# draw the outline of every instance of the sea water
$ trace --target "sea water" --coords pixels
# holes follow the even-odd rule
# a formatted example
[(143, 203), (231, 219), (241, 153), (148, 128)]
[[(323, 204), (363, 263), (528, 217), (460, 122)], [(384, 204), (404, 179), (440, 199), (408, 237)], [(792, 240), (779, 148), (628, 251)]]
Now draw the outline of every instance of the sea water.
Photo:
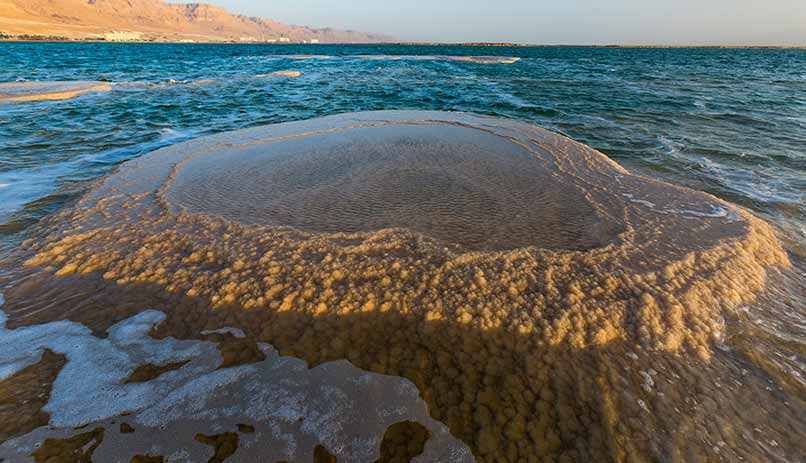
[[(534, 123), (593, 146), (630, 169), (708, 192), (749, 208), (779, 223), (801, 250), (806, 231), (806, 51), (774, 49), (665, 49), (314, 45), (91, 44), (56, 43), (0, 43), (0, 82), (99, 81), (112, 83), (112, 90), (62, 101), (0, 104), (0, 228), (6, 248), (29, 226), (78, 197), (92, 181), (106, 174), (121, 162), (177, 141), (228, 130), (360, 110), (407, 109), (462, 111), (507, 117)], [(277, 71), (300, 71), (299, 77), (265, 76)], [(456, 57), (502, 57), (485, 63)]]
[[(99, 457), (123, 441), (129, 454), (147, 445), (169, 454), (178, 442), (157, 443), (161, 428), (191, 446), (246, 442), (236, 459), (267, 444), (248, 435), (293, 422), (287, 432), (306, 441), (291, 460), (307, 461), (323, 447), (352, 462), (345, 440), (312, 431), (339, 429), (340, 423), (307, 419), (328, 407), (299, 410), (274, 405), (268, 414), (254, 414), (254, 406), (279, 393), (271, 376), (255, 381), (276, 357), (273, 351), (337, 373), (320, 392), (355, 373), (371, 383), (373, 374), (391, 375), (422, 397), (399, 408), (428, 406), (430, 419), (420, 415), (396, 443), (419, 453), (447, 429), (463, 444), (439, 449), (467, 459), (466, 444), (477, 461), (746, 460), (798, 461), (803, 452), (805, 365), (803, 231), (803, 51), (791, 50), (273, 46), (7, 44), (19, 73), (0, 87), (3, 145), (4, 247), (15, 250), (0, 262), (5, 338), (0, 395), (20, 390), (31, 413), (1, 414), (15, 438), (0, 445), (0, 456), (46, 455), (94, 441)], [(51, 424), (80, 409), (59, 401), (97, 397), (98, 386), (69, 375), (86, 358), (81, 347), (116, 340), (115, 329), (141, 326), (142, 334), (118, 352), (125, 356), (174, 338), (200, 349), (199, 339), (218, 343), (219, 352), (199, 356), (219, 373), (193, 374), (195, 357), (97, 364), (98, 374), (125, 380), (119, 390), (197, 390), (222, 375), (246, 375), (219, 383), (237, 391), (233, 403), (216, 408), (221, 398), (205, 391), (206, 406), (180, 411), (183, 400), (166, 402), (178, 412), (161, 425), (148, 419), (155, 395), (146, 403), (120, 399), (117, 406), (142, 412), (128, 420), (138, 429), (135, 441), (115, 425), (115, 412), (70, 422), (88, 431), (41, 427), (49, 418)], [(37, 335), (50, 329), (82, 331), (71, 351)], [(387, 422), (378, 422), (359, 447), (373, 455)], [(367, 416), (345, 397), (343, 423)], [(393, 396), (380, 390), (368, 404), (386, 417), (384, 401)], [(628, 169), (589, 148), (538, 126), (587, 142)], [(52, 58), (61, 47), (68, 61)], [(345, 359), (361, 370), (343, 369)]]

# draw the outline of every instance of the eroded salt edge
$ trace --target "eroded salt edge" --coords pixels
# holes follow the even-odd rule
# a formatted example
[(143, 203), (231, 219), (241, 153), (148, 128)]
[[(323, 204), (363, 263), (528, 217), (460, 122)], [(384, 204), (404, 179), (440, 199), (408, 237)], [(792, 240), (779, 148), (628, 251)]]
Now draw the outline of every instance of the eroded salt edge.
[(213, 330), (205, 330), (200, 333), (202, 335), (220, 334), (225, 335), (229, 334), (237, 338), (245, 338), (246, 336), (243, 330), (229, 327), (224, 327), (226, 328), (221, 328)]
[(41, 101), (50, 101), (70, 99), (90, 93), (104, 92), (112, 90), (112, 83), (101, 81), (79, 81), (28, 81), (0, 82), (0, 103), (13, 102), (19, 103)]
[(730, 220), (738, 220), (738, 215), (734, 212), (725, 207), (718, 205), (706, 203), (700, 205), (707, 207), (708, 211), (702, 211), (691, 209), (669, 208), (658, 208), (654, 202), (637, 198), (632, 194), (622, 192), (622, 196), (626, 198), (632, 203), (642, 205), (660, 214), (672, 214), (682, 216), (686, 218), (724, 218)]
[[(99, 461), (127, 461), (140, 450), (167, 456), (167, 461), (203, 461), (210, 456), (211, 448), (194, 441), (195, 434), (235, 430), (237, 423), (253, 423), (259, 432), (245, 436), (232, 461), (249, 461), (272, 457), (294, 461), (311, 461), (315, 445), (322, 444), (341, 461), (372, 461), (377, 457), (383, 433), (394, 423), (409, 420), (423, 424), (432, 434), (422, 455), (413, 461), (472, 462), (473, 458), (468, 446), (451, 436), (446, 426), (432, 419), (415, 386), (407, 379), (375, 374), (360, 370), (345, 360), (327, 363), (310, 370), (302, 360), (280, 356), (270, 344), (259, 344), (268, 357), (261, 363), (217, 370), (222, 358), (215, 344), (203, 341), (149, 338), (148, 332), (165, 318), (164, 312), (144, 311), (109, 328), (106, 340), (95, 337), (87, 327), (66, 320), (10, 330), (6, 328), (7, 315), (0, 309), (0, 381), (39, 361), (45, 348), (65, 355), (68, 360), (53, 385), (50, 400), (43, 410), (51, 414), (50, 425), (0, 444), (0, 457), (16, 461), (32, 461), (30, 455), (47, 438), (64, 438), (78, 433), (73, 428), (89, 424), (88, 430), (100, 425), (107, 429), (103, 442), (93, 455)], [(187, 360), (184, 366), (145, 383), (123, 384), (137, 366), (147, 363), (158, 365)], [(133, 434), (121, 434), (112, 423), (123, 413), (134, 413), (126, 418), (138, 431)], [(0, 308), (5, 302), (0, 292)]]

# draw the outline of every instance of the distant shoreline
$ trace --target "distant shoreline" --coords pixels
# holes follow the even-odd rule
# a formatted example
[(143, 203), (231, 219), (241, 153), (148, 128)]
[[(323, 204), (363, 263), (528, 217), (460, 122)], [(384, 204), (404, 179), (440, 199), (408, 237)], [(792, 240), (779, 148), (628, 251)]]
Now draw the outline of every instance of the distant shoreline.
[(585, 48), (608, 49), (806, 49), (806, 44), (802, 45), (646, 45), (624, 44), (603, 44), (585, 45), (563, 44), (538, 44), (495, 42), (464, 42), (460, 43), (444, 42), (380, 42), (376, 43), (358, 42), (326, 43), (303, 43), (297, 42), (279, 43), (229, 41), (191, 41), (149, 40), (113, 41), (93, 39), (72, 39), (64, 37), (45, 36), (41, 37), (31, 36), (27, 37), (0, 37), (0, 43), (111, 43), (166, 44), (189, 45), (257, 45), (294, 46), (306, 45), (311, 46), (355, 45), (366, 46), (415, 46), (426, 47), (449, 46), (457, 47), (520, 48)]
[(806, 44), (802, 45), (645, 45), (623, 44), (605, 44), (585, 45), (563, 44), (539, 44), (480, 42), (456, 43), (444, 42), (446, 43), (434, 42), (389, 42), (378, 45), (424, 46), (451, 46), (474, 47), (510, 47), (533, 48), (631, 48), (666, 49), (689, 49), (693, 48), (712, 49), (746, 49), (750, 48), (769, 49), (806, 49)]

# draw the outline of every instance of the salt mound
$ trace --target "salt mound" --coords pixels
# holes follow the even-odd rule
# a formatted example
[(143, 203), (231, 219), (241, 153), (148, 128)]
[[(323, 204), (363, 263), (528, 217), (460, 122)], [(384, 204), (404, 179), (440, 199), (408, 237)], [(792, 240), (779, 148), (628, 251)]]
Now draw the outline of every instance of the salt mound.
[(10, 82), (0, 83), (0, 102), (23, 102), (57, 100), (61, 100), (73, 98), (84, 94), (96, 92), (111, 91), (111, 84), (105, 82), (85, 81), (66, 81), (64, 82)]
[(686, 455), (711, 455), (716, 447), (726, 459), (752, 461), (787, 460), (803, 454), (803, 410), (786, 391), (771, 388), (769, 378), (717, 346), (731, 343), (725, 320), (737, 307), (754, 302), (771, 272), (790, 264), (770, 226), (741, 209), (714, 197), (632, 174), (595, 150), (529, 124), (489, 117), (439, 112), (380, 112), (349, 114), (223, 133), (164, 148), (124, 165), (73, 208), (51, 219), (38, 239), (26, 243), (5, 281), (10, 327), (68, 318), (100, 332), (148, 307), (166, 313), (157, 335), (198, 339), (204, 331), (230, 327), (313, 365), (345, 358), (366, 371), (406, 377), (419, 388), (432, 416), (473, 449), (477, 461), (569, 461), (684, 460)]
[(311, 232), (344, 233), (377, 231), (386, 228), (408, 228), (448, 244), (476, 250), (496, 250), (535, 246), (554, 249), (590, 249), (613, 241), (620, 229), (610, 217), (598, 214), (581, 189), (553, 175), (550, 167), (523, 147), (497, 135), (469, 127), (440, 124), (391, 124), (383, 126), (345, 128), (334, 132), (271, 140), (238, 148), (226, 148), (187, 160), (176, 172), (165, 193), (172, 209), (192, 213), (206, 213), (241, 222), (272, 226), (287, 226)]
[(298, 77), (302, 75), (302, 72), (298, 71), (284, 70), (282, 71), (277, 71), (266, 74), (258, 74), (255, 76), (256, 78), (277, 77)]

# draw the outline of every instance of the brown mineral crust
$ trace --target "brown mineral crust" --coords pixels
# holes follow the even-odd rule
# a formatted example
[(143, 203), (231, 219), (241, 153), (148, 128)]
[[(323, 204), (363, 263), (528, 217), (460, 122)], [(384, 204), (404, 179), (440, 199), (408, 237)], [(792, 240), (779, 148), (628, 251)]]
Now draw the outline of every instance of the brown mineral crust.
[(135, 430), (130, 424), (126, 423), (120, 423), (119, 429), (121, 434), (130, 434), (135, 432)]
[(156, 378), (165, 373), (176, 370), (183, 367), (188, 361), (183, 362), (176, 362), (163, 365), (146, 364), (138, 366), (126, 380), (125, 383), (133, 383), (146, 382)]
[(418, 423), (410, 421), (405, 421), (390, 426), (385, 433), (381, 445), (381, 454), (379, 459), (374, 463), (409, 463), (411, 459), (423, 453), (424, 447), (430, 436), (429, 432), (425, 427)]
[(96, 448), (102, 443), (104, 435), (104, 428), (99, 427), (91, 431), (79, 434), (69, 438), (61, 439), (46, 439), (42, 445), (34, 451), (33, 455), (35, 463), (93, 463), (92, 455)]
[(314, 450), (314, 463), (337, 463), (337, 458), (330, 453), (325, 447), (321, 445), (317, 445)]
[[(181, 170), (183, 161), (237, 146), (255, 146), (305, 130), (334, 131), (293, 124), (218, 136), (163, 150), (130, 163), (72, 210), (52, 219), (42, 239), (28, 242), (19, 257), (25, 264), (4, 291), (10, 327), (65, 318), (86, 324), (98, 332), (146, 307), (162, 309), (168, 316), (154, 334), (199, 339), (202, 331), (228, 327), (241, 328), (250, 339), (273, 344), (283, 355), (299, 357), (314, 365), (341, 358), (372, 372), (406, 377), (418, 387), (432, 415), (471, 447), (478, 461), (652, 461), (665, 458), (710, 462), (716, 445), (723, 458), (755, 461), (803, 454), (803, 407), (787, 408), (785, 391), (770, 387), (767, 374), (742, 375), (742, 360), (712, 347), (725, 337), (724, 313), (751, 302), (765, 286), (768, 269), (790, 265), (770, 226), (746, 212), (709, 196), (632, 175), (596, 151), (524, 124), (462, 115), (385, 113), (332, 118), (325, 125), (386, 126), (401, 118), (407, 125), (462, 124), (481, 128), (526, 145), (551, 174), (581, 190), (598, 215), (620, 224), (623, 231), (612, 242), (585, 251), (528, 247), (491, 251), (468, 251), (402, 228), (346, 233), (317, 233), (238, 222), (209, 215), (168, 212), (163, 187)], [(702, 201), (726, 209), (728, 216), (679, 215), (683, 206)], [(628, 200), (627, 192), (654, 204), (652, 208)], [(758, 428), (759, 416), (776, 416)], [(63, 302), (53, 311), (53, 293)]]
[(8, 379), (0, 382), (0, 444), (13, 436), (24, 434), (34, 429), (48, 424), (50, 415), (42, 410), (49, 400), (53, 383), (66, 362), (65, 356), (45, 349), (39, 362), (24, 369)]
[(239, 432), (247, 434), (251, 434), (255, 432), (255, 427), (251, 425), (238, 423), (240, 424), (237, 424), (238, 430)]
[(165, 460), (163, 456), (147, 455), (135, 455), (130, 461), (130, 463), (164, 463)]
[(217, 343), (219, 347), (223, 360), (219, 368), (226, 368), (260, 362), (266, 359), (266, 355), (258, 348), (256, 340), (238, 338), (228, 333), (211, 333), (200, 336), (202, 339)]
[(221, 463), (231, 456), (237, 451), (239, 443), (239, 438), (237, 433), (231, 432), (222, 433), (220, 434), (212, 435), (196, 434), (195, 439), (201, 443), (213, 447), (214, 453), (207, 462), (209, 463)]
[[(760, 370), (788, 393), (787, 401), (798, 408), (806, 409), (806, 377), (801, 359), (806, 358), (806, 344), (801, 341), (804, 332), (800, 319), (803, 315), (803, 298), (799, 295), (806, 294), (806, 280), (787, 278), (774, 287), (775, 293), (771, 295), (763, 294), (761, 300), (768, 303), (759, 305), (755, 311), (740, 311), (727, 317), (733, 325), (740, 328), (729, 334), (729, 345), (738, 354), (746, 359), (745, 368), (751, 370)], [(751, 318), (767, 321), (774, 323), (753, 323)], [(776, 304), (769, 303), (770, 297), (774, 297)]]

